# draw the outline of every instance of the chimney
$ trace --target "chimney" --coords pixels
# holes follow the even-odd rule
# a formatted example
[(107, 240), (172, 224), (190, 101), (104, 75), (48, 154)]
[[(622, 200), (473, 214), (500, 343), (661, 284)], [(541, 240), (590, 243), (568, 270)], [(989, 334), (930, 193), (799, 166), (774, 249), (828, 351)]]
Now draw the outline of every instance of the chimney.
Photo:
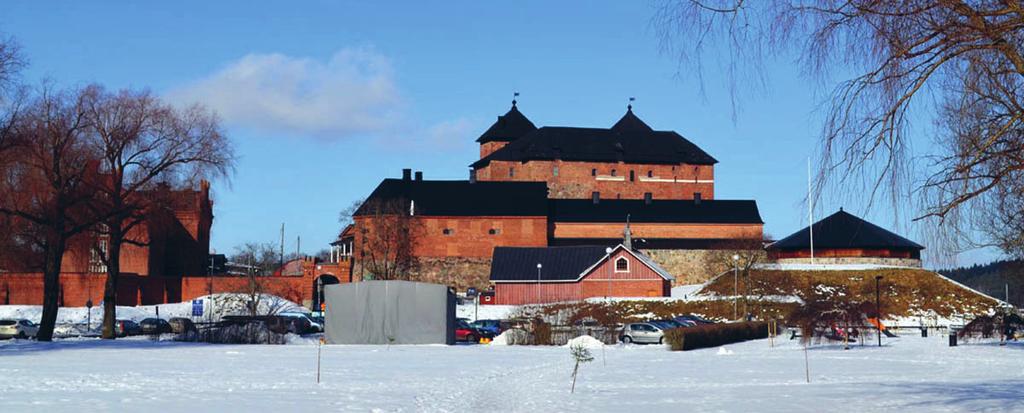
[(645, 205), (650, 205), (652, 202), (652, 193), (648, 192), (644, 193), (644, 201)]
[(470, 169), (469, 174), (469, 183), (476, 183), (477, 180), (476, 175), (477, 175), (476, 172), (478, 172), (474, 169)]
[(599, 204), (600, 200), (600, 193), (596, 191), (594, 192), (592, 192), (592, 200), (593, 204)]
[(423, 172), (421, 171), (416, 171), (415, 174), (415, 180), (418, 181), (422, 181), (423, 179)]
[(699, 192), (694, 192), (693, 195), (694, 204), (696, 205), (700, 205), (701, 203), (701, 193)]
[(407, 181), (411, 180), (412, 172), (412, 170), (408, 168), (403, 168), (402, 171), (402, 180)]

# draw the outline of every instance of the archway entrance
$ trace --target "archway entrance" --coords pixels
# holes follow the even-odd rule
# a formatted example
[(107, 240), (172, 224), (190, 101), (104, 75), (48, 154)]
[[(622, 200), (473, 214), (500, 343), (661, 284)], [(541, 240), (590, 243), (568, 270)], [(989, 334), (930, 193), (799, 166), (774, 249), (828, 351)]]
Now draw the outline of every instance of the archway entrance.
[(322, 304), (324, 301), (324, 296), (323, 291), (318, 288), (318, 280), (321, 280), (323, 286), (333, 284), (337, 284), (340, 282), (338, 278), (329, 274), (323, 274), (313, 279), (312, 292), (313, 301), (312, 306), (312, 311), (317, 312), (322, 311)]

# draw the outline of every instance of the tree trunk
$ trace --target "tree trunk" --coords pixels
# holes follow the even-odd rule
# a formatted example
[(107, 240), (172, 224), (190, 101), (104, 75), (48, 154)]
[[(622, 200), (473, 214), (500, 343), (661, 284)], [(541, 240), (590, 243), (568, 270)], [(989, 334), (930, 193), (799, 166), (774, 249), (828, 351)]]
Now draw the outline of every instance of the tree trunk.
[(104, 289), (104, 310), (102, 333), (102, 338), (107, 339), (112, 339), (116, 338), (116, 319), (117, 287), (120, 270), (120, 252), (123, 241), (123, 235), (121, 229), (121, 222), (112, 222), (107, 225), (109, 229), (109, 236), (107, 250), (106, 254), (107, 258), (107, 277)]
[(50, 236), (44, 251), (44, 267), (43, 278), (44, 282), (43, 301), (43, 308), (39, 330), (36, 336), (36, 340), (47, 342), (52, 341), (58, 309), (58, 303), (60, 291), (59, 280), (66, 241), (63, 235), (63, 227), (58, 230), (51, 229), (58, 234)]

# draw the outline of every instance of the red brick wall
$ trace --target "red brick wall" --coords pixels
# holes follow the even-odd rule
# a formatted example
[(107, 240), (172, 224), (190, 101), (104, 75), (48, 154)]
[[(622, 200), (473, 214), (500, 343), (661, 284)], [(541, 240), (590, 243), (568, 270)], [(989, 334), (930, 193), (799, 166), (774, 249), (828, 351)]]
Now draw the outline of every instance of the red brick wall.
[[(484, 258), (491, 257), (495, 246), (547, 246), (547, 217), (420, 217), (422, 232), (414, 249), (414, 255), (418, 257), (441, 257), (450, 256)], [(449, 229), (449, 235), (444, 234), (444, 229)], [(496, 230), (496, 234), (489, 234), (492, 229)]]
[[(763, 230), (763, 224), (681, 224), (659, 223), (633, 223), (630, 227), (633, 238), (678, 238), (701, 239), (761, 239)], [(554, 238), (622, 238), (623, 223), (556, 223), (554, 225)]]
[(496, 142), (490, 142), (484, 143), (480, 145), (480, 157), (481, 159), (485, 157), (507, 145), (507, 142), (500, 142), (494, 141)]
[[(915, 253), (911, 251), (902, 251), (886, 249), (857, 249), (853, 248), (847, 249), (819, 249), (815, 248), (814, 257), (872, 257), (895, 258), (919, 258), (919, 253)], [(769, 252), (769, 257), (773, 259), (800, 258), (810, 258), (810, 250), (786, 251), (773, 250)]]
[[(489, 258), (495, 246), (547, 246), (547, 217), (451, 217), (417, 216), (413, 250), (413, 255), (417, 257), (451, 257)], [(363, 228), (370, 232), (375, 227), (368, 222), (374, 217), (357, 217), (356, 222), (355, 250), (359, 250), (363, 244)], [(492, 229), (496, 230), (496, 234), (489, 234)], [(445, 229), (449, 229), (449, 235), (444, 233)]]
[[(600, 192), (603, 199), (643, 199), (645, 193), (651, 192), (653, 199), (693, 199), (694, 192), (700, 192), (703, 199), (714, 199), (714, 165), (679, 165), (574, 162), (556, 161), (531, 161), (527, 162), (493, 161), (486, 166), (477, 170), (477, 179), (483, 181), (522, 181), (547, 182), (550, 198), (582, 199), (591, 197), (594, 191)], [(592, 175), (593, 169), (597, 169), (597, 176)], [(630, 181), (630, 170), (634, 179)], [(559, 171), (555, 177), (556, 166)], [(510, 169), (514, 171), (510, 177)]]
[[(5, 273), (0, 275), (0, 304), (33, 305), (42, 305), (43, 293), (43, 282), (42, 275), (38, 273)], [(85, 306), (86, 302), (91, 298), (95, 306), (99, 305), (102, 300), (106, 278), (105, 274), (64, 273), (60, 277), (60, 285), (62, 289), (63, 306), (72, 306), (76, 307)], [(119, 278), (118, 289), (118, 305), (134, 305), (138, 304), (139, 276), (132, 274), (125, 274)]]

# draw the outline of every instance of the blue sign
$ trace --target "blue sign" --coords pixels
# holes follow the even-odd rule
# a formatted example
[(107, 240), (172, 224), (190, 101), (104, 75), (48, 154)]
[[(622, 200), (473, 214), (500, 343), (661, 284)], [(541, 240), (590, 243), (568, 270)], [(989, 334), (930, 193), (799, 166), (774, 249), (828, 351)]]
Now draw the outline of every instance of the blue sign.
[(476, 288), (472, 287), (471, 287), (467, 289), (467, 296), (476, 296), (477, 294), (478, 293)]
[(203, 310), (204, 306), (203, 304), (203, 300), (193, 300), (192, 303), (192, 316), (194, 316), (199, 317), (203, 315)]

